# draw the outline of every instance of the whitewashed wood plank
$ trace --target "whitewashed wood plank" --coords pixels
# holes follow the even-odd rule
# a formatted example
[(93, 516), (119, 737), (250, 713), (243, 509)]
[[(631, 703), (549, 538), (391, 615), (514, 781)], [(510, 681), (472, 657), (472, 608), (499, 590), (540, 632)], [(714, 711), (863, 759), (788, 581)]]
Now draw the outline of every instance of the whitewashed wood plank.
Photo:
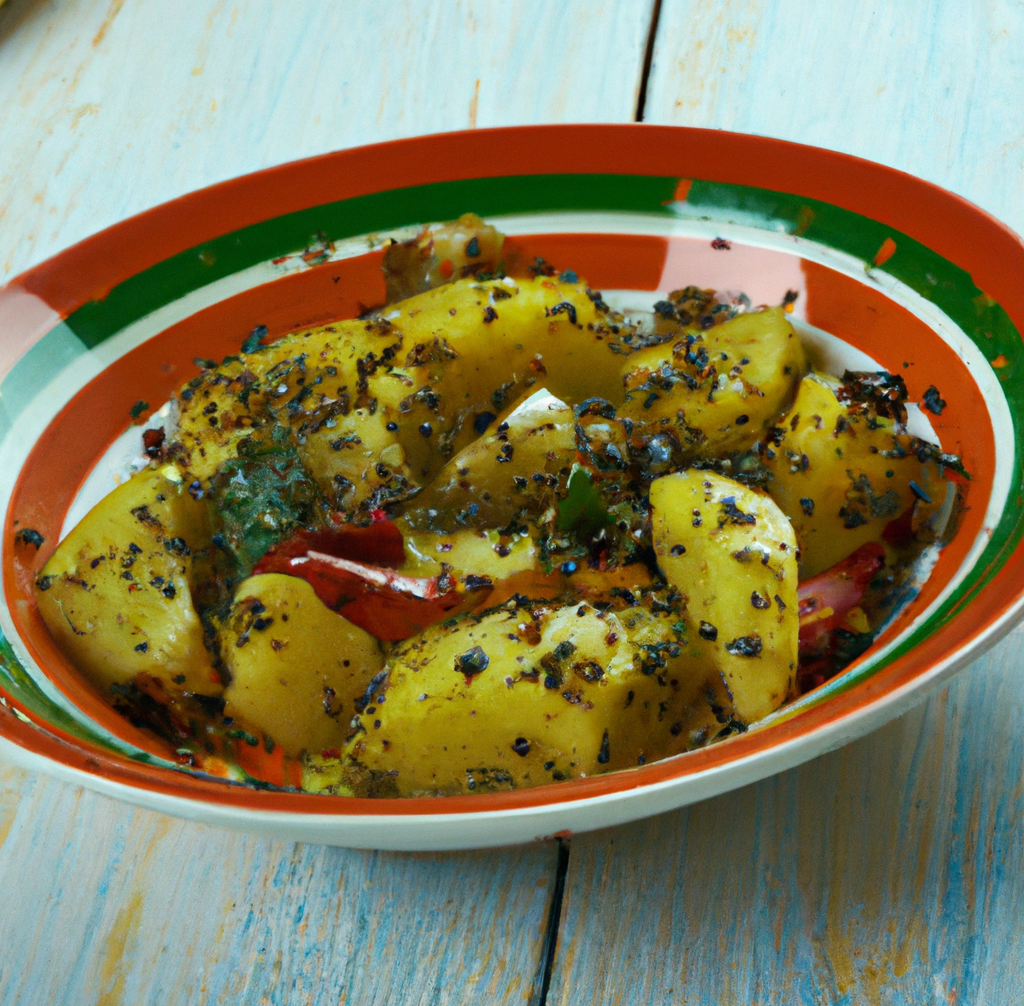
[(411, 855), (362, 852), (269, 841), (128, 808), (106, 798), (39, 777), (31, 778), (8, 766), (0, 770), (0, 1004), (181, 1004), (294, 1003), (422, 1004), (533, 1001), (539, 988), (541, 953), (557, 857), (555, 845), (454, 855)]
[(1024, 985), (1024, 733), (1024, 630), (1019, 630), (927, 704), (861, 741), (775, 778), (661, 818), (573, 839), (550, 1002), (554, 1004), (742, 1003), (748, 1006), (775, 1004), (882, 1004), (892, 1006), (1018, 1002)]
[[(532, 122), (629, 120), (635, 105), (652, 0), (482, 2), (361, 4), (201, 0), (181, 6), (154, 0), (10, 0), (0, 19), (0, 282), (108, 224), (192, 189), (257, 168), (334, 149), (426, 132)], [(0, 764), (0, 1003), (468, 1002), (525, 1000), (534, 995), (556, 855), (553, 847), (450, 856), (376, 855), (271, 842), (160, 817)]]
[(1024, 232), (1024, 4), (1010, 0), (963, 3), (953, 0), (902, 0), (898, 3), (868, 4), (847, 0), (814, 5), (795, 0), (663, 0), (646, 103), (645, 121), (728, 129), (783, 138), (844, 151), (897, 167), (951, 189), (995, 214), (1020, 233)]
[(263, 167), (340, 148), (419, 134), (487, 126), (546, 122), (631, 120), (636, 104), (652, 0), (520, 0), (456, 0), (441, 5), (399, 0), (387, 4), (200, 0), (181, 5), (156, 0), (13, 0), (0, 13), (0, 282), (111, 223), (193, 189)]

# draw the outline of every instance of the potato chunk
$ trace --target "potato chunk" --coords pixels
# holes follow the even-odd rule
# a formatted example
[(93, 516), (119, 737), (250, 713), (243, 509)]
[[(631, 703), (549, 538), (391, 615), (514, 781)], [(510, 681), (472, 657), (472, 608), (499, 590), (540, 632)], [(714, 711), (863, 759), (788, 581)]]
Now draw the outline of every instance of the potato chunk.
[(181, 485), (149, 470), (139, 473), (100, 501), (57, 547), (37, 579), (35, 592), (40, 612), (51, 634), (78, 669), (106, 695), (112, 685), (125, 685), (142, 671), (159, 680), (169, 693), (184, 691), (214, 694), (220, 691), (204, 641), (204, 630), (191, 601), (190, 584), (207, 558), (200, 553), (211, 544), (207, 506), (194, 500)]
[(800, 573), (805, 580), (838, 563), (866, 542), (880, 540), (887, 524), (904, 514), (923, 495), (935, 506), (945, 500), (946, 485), (931, 462), (922, 463), (910, 449), (911, 437), (897, 434), (891, 420), (853, 412), (840, 402), (830, 387), (812, 375), (803, 379), (790, 411), (778, 421), (780, 435), (765, 451), (764, 460), (773, 477), (768, 490), (792, 523), (801, 547)]
[(410, 526), (449, 533), (460, 527), (501, 528), (525, 511), (536, 517), (555, 501), (555, 490), (566, 485), (576, 453), (575, 422), (572, 409), (543, 389), (531, 394), (500, 422), (494, 421), (480, 437), (454, 457), (403, 513)]
[(502, 234), (475, 214), (466, 212), (456, 221), (429, 226), (410, 241), (391, 244), (384, 253), (383, 268), (385, 274), (387, 303), (392, 303), (459, 279), (477, 275), (483, 272), (493, 273), (498, 271), (504, 239)]
[[(238, 441), (275, 422), (290, 428), (306, 463), (323, 485), (337, 485), (339, 507), (370, 500), (380, 485), (387, 495), (366, 505), (376, 506), (426, 482), (512, 402), (543, 381), (553, 393), (573, 402), (595, 394), (621, 401), (620, 357), (609, 348), (605, 322), (583, 284), (539, 279), (461, 280), (405, 300), (368, 319), (342, 322), (296, 334), (209, 368), (178, 395), (179, 423), (169, 449), (191, 477), (206, 480), (236, 450)], [(340, 458), (330, 453), (342, 437), (362, 450)]]
[(789, 522), (770, 497), (708, 471), (689, 471), (662, 477), (650, 485), (654, 547), (658, 562), (668, 581), (687, 595), (687, 619), (690, 639), (709, 666), (721, 673), (730, 699), (731, 715), (746, 725), (778, 708), (793, 689), (797, 664), (798, 628), (796, 540)]
[(637, 422), (672, 429), (686, 457), (714, 457), (747, 449), (764, 435), (765, 430), (791, 400), (795, 384), (806, 369), (802, 345), (781, 308), (773, 308), (739, 316), (702, 334), (699, 330), (681, 332), (678, 339), (640, 350), (627, 358), (622, 371), (628, 398), (619, 414)]
[(437, 626), (397, 647), (391, 656), (383, 703), (360, 717), (363, 729), (350, 743), (348, 753), (388, 791), (407, 795), (420, 792), (453, 793), (526, 786), (624, 768), (686, 749), (715, 723), (703, 693), (703, 668), (683, 650), (676, 613), (653, 614), (640, 606), (607, 613), (584, 603), (560, 608), (500, 609), (477, 619), (467, 615), (452, 624)]
[(221, 650), (232, 679), (225, 691), (225, 713), (264, 733), (291, 755), (340, 748), (350, 730), (349, 722), (356, 711), (356, 703), (384, 663), (380, 645), (374, 637), (325, 607), (305, 580), (279, 574), (264, 574), (246, 579), (239, 587), (221, 637)]

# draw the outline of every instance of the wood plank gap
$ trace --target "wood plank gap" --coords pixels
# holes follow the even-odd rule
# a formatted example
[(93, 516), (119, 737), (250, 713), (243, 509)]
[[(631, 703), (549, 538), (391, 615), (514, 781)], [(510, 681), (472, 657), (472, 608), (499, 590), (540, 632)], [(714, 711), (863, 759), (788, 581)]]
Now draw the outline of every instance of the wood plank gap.
[(647, 40), (636, 109), (634, 119), (635, 123), (644, 121), (644, 116), (648, 83), (652, 67), (654, 49), (661, 12), (662, 0), (654, 0)]
[(562, 911), (562, 906), (570, 855), (570, 843), (568, 839), (558, 838), (558, 855), (554, 888), (550, 906), (541, 964), (539, 994), (536, 1002), (537, 1006), (546, 1006), (557, 948), (557, 943)]

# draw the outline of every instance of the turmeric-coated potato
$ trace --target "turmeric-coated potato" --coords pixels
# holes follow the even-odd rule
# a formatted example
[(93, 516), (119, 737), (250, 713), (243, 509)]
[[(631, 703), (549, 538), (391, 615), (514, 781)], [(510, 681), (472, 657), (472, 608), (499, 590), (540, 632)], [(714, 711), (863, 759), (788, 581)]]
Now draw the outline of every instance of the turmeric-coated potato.
[(542, 389), (530, 395), (500, 422), (494, 421), (479, 438), (457, 454), (403, 512), (408, 525), (447, 533), (461, 527), (502, 528), (525, 511), (536, 517), (555, 501), (558, 488), (565, 489), (576, 453), (575, 423), (572, 408)]
[(686, 594), (689, 641), (723, 677), (731, 703), (731, 715), (747, 725), (778, 708), (793, 690), (797, 665), (798, 630), (796, 539), (789, 522), (770, 497), (712, 472), (692, 470), (662, 477), (650, 485), (654, 547), (658, 563), (670, 584)]
[(385, 277), (387, 302), (392, 303), (460, 279), (498, 271), (505, 236), (474, 213), (465, 213), (456, 221), (430, 225), (412, 240), (392, 244), (385, 250), (382, 267)]
[[(535, 279), (461, 280), (402, 301), (370, 318), (340, 322), (287, 337), (209, 368), (180, 392), (177, 401), (179, 420), (169, 450), (191, 479), (207, 480), (237, 450), (238, 441), (275, 423), (289, 427), (313, 476), (336, 493), (337, 506), (349, 509), (357, 502), (372, 508), (402, 497), (403, 490), (426, 484), (449, 459), (525, 392), (546, 385), (552, 393), (573, 402), (595, 395), (622, 401), (621, 358), (610, 349), (611, 333), (584, 285), (540, 277)], [(332, 456), (339, 438), (358, 438), (364, 446), (358, 455)]]
[(911, 437), (896, 434), (891, 419), (853, 412), (840, 402), (831, 388), (811, 374), (802, 381), (790, 411), (778, 421), (779, 436), (765, 449), (764, 460), (772, 476), (768, 491), (793, 523), (801, 549), (800, 573), (805, 580), (840, 562), (864, 543), (880, 540), (887, 524), (904, 514), (918, 500), (922, 517), (929, 503), (934, 509), (945, 500), (947, 484), (940, 479), (933, 462), (921, 462), (911, 449)]
[(619, 414), (648, 425), (665, 425), (674, 432), (687, 457), (713, 457), (750, 448), (791, 400), (794, 387), (806, 368), (802, 345), (781, 308), (772, 308), (739, 316), (702, 334), (699, 330), (681, 332), (678, 339), (640, 350), (626, 358), (621, 372), (629, 395)]
[(291, 755), (340, 748), (350, 730), (350, 722), (357, 709), (356, 703), (384, 663), (379, 641), (322, 604), (307, 581), (279, 574), (263, 574), (246, 579), (238, 588), (230, 615), (221, 634), (221, 651), (231, 679), (225, 691), (225, 713), (272, 739)]
[(190, 497), (183, 485), (149, 469), (134, 476), (100, 501), (60, 543), (37, 578), (35, 591), (39, 610), (52, 636), (72, 661), (104, 695), (112, 685), (127, 685), (140, 671), (160, 680), (168, 694), (183, 691), (214, 694), (221, 690), (204, 643), (204, 630), (191, 601), (190, 588), (198, 564), (202, 567), (209, 561), (203, 552), (211, 544), (208, 507)]
[(700, 663), (685, 652), (676, 611), (653, 614), (641, 606), (603, 612), (585, 602), (561, 608), (500, 609), (478, 619), (470, 616), (433, 628), (397, 647), (388, 662), (389, 673), (380, 704), (360, 715), (362, 730), (349, 742), (348, 753), (377, 780), (381, 790), (407, 795), (420, 792), (454, 793), (519, 787), (624, 768), (686, 749), (694, 742), (694, 732), (718, 728), (703, 693), (704, 676)]

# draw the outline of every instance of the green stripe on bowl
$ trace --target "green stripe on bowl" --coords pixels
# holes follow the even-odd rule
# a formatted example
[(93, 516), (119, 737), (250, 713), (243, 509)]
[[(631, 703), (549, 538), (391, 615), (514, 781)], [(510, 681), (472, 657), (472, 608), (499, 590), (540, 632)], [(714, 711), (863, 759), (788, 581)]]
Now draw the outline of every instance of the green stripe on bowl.
[[(454, 218), (469, 210), (486, 217), (557, 212), (626, 212), (715, 220), (793, 234), (862, 260), (867, 270), (879, 268), (937, 306), (959, 326), (990, 361), (1002, 354), (1008, 363), (998, 373), (1013, 419), (1014, 459), (1010, 496), (1021, 490), (1024, 461), (1020, 448), (1024, 418), (1024, 383), (1013, 379), (1024, 372), (1024, 349), (1020, 335), (1003, 308), (985, 295), (965, 271), (910, 237), (862, 215), (804, 197), (752, 187), (694, 180), (684, 203), (673, 202), (677, 177), (589, 174), (513, 176), (464, 180), (404, 188), (326, 204), (261, 222), (182, 252), (134, 276), (112, 289), (105, 299), (82, 305), (65, 322), (86, 347), (94, 347), (153, 311), (212, 282), (271, 259), (297, 252), (318, 240), (337, 241), (414, 224)], [(953, 618), (997, 574), (1024, 534), (1024, 511), (1012, 505), (1005, 509), (990, 541), (961, 584), (930, 617), (888, 653), (830, 681), (800, 707), (813, 706), (867, 678)], [(0, 681), (17, 689), (31, 711), (90, 741), (121, 751), (83, 725), (81, 734), (62, 722), (68, 715), (39, 690), (27, 695), (29, 677), (4, 641), (0, 671)], [(896, 242), (896, 252), (881, 268), (869, 265), (887, 237)]]

